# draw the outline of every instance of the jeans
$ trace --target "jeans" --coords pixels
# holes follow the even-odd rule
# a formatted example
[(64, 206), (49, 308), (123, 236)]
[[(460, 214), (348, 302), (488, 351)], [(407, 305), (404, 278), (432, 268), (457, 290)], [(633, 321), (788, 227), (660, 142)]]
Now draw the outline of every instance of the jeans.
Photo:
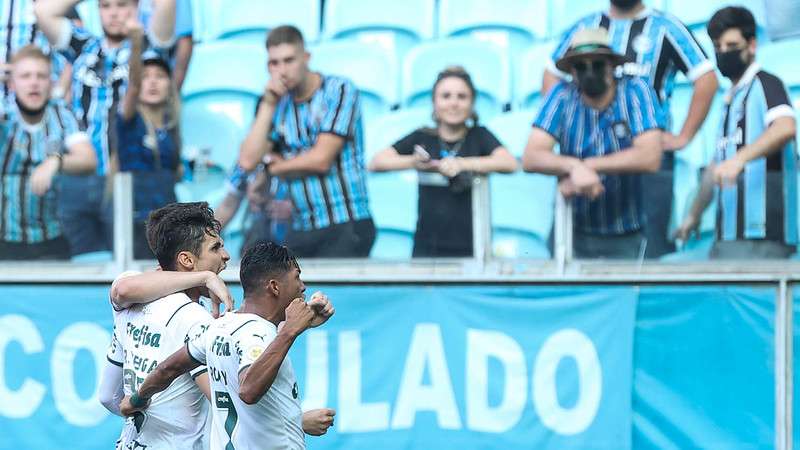
[(643, 234), (639, 231), (620, 235), (606, 235), (590, 234), (575, 230), (573, 234), (573, 254), (575, 258), (584, 259), (622, 259), (635, 260), (639, 259), (644, 238)]
[(372, 219), (365, 219), (356, 221), (332, 225), (322, 229), (307, 231), (290, 230), (287, 234), (287, 245), (297, 257), (342, 258), (368, 257), (376, 236), (376, 231)]
[(673, 202), (673, 173), (671, 165), (667, 171), (663, 164), (661, 170), (655, 173), (641, 175), (643, 209), (647, 219), (644, 229), (644, 233), (647, 240), (647, 247), (645, 251), (645, 258), (656, 258), (676, 251), (674, 243), (668, 239), (668, 234)]
[(110, 193), (106, 196), (106, 177), (97, 175), (78, 176), (66, 175), (61, 175), (56, 183), (58, 191), (58, 213), (64, 235), (68, 239), (71, 255), (75, 255), (98, 251), (111, 251), (113, 247), (113, 204)]

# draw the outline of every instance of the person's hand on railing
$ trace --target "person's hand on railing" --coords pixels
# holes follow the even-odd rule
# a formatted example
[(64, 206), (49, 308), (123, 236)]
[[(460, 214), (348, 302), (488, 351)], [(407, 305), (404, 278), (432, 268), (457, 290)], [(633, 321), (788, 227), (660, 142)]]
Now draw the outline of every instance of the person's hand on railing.
[(684, 241), (688, 240), (692, 236), (697, 233), (698, 225), (699, 227), (700, 222), (699, 218), (694, 215), (690, 213), (686, 217), (683, 222), (673, 233), (673, 239), (678, 239)]
[(559, 182), (559, 189), (562, 194), (568, 198), (575, 195), (582, 195), (594, 199), (601, 195), (605, 190), (597, 172), (581, 162), (574, 165), (570, 171), (569, 176), (563, 180), (569, 180), (562, 186)]

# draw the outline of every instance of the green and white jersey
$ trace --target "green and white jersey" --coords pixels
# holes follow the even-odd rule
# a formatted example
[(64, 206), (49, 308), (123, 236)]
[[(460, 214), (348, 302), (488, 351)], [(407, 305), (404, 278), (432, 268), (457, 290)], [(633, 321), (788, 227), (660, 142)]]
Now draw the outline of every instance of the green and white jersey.
[(238, 450), (304, 450), (305, 446), (298, 386), (290, 359), (285, 358), (272, 385), (255, 405), (247, 405), (239, 397), (239, 373), (255, 362), (277, 335), (276, 325), (256, 315), (233, 312), (215, 320), (203, 335), (187, 344), (190, 355), (198, 361), (207, 365), (212, 397), (212, 415), (211, 450), (223, 450), (231, 448)]
[[(200, 305), (182, 293), (167, 296), (151, 303), (114, 311), (114, 333), (108, 357), (113, 363), (122, 363), (125, 395), (129, 395), (136, 390), (150, 372), (162, 361), (181, 348), (189, 340), (201, 334), (208, 326), (212, 319), (211, 315)], [(151, 450), (204, 450), (203, 442), (208, 412), (207, 401), (193, 379), (206, 370), (202, 367), (179, 377), (165, 390), (153, 396), (149, 408), (135, 421), (138, 434), (124, 445)], [(122, 361), (113, 360), (121, 355)]]

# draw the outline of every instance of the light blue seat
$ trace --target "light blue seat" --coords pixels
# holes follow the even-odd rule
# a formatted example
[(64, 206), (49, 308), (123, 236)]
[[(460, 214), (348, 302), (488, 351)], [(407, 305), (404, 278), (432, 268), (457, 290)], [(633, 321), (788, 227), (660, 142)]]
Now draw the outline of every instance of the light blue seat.
[(182, 91), (183, 108), (188, 110), (195, 109), (210, 111), (226, 115), (242, 129), (247, 129), (253, 118), (257, 101), (262, 93), (268, 79), (266, 67), (266, 50), (263, 45), (258, 45), (234, 42), (217, 41), (196, 45), (193, 56)]
[[(688, 27), (696, 32), (704, 31), (705, 25), (717, 10), (727, 6), (740, 6), (743, 2), (735, 1), (703, 0), (668, 0), (667, 5), (667, 11), (674, 15), (684, 23)], [(756, 23), (762, 26), (766, 23), (765, 16), (764, 1), (755, 1), (746, 3), (746, 7), (752, 12), (755, 17)]]
[(534, 234), (512, 229), (493, 228), (492, 235), (492, 252), (495, 257), (502, 258), (541, 259), (549, 259), (551, 255), (547, 246), (547, 242), (542, 240), (541, 237)]
[(502, 111), (505, 105), (510, 102), (511, 86), (510, 66), (507, 55), (495, 45), (468, 38), (453, 38), (421, 44), (410, 51), (404, 62), (401, 94), (404, 106), (431, 106), (431, 90), (439, 72), (449, 66), (458, 65), (463, 66), (470, 75), (477, 91), (475, 109), (484, 121)]
[(411, 258), (413, 250), (413, 233), (403, 232), (395, 230), (378, 228), (376, 238), (370, 253), (370, 257), (374, 259), (395, 260), (407, 260)]
[[(705, 122), (689, 145), (675, 154), (676, 159), (682, 159), (697, 167), (701, 167), (707, 164), (713, 156), (716, 145), (716, 138), (723, 105), (722, 93), (718, 93), (714, 98)], [(687, 116), (694, 88), (690, 85), (678, 85), (673, 92), (670, 103), (672, 121), (671, 132), (678, 134)]]
[(113, 261), (113, 253), (110, 251), (94, 251), (96, 252), (91, 252), (74, 255), (69, 260), (74, 263), (83, 263), (87, 264), (96, 263), (105, 263)]
[(195, 156), (209, 159), (212, 164), (224, 170), (229, 171), (234, 167), (238, 158), (239, 147), (247, 131), (223, 112), (214, 110), (202, 100), (198, 100), (187, 105), (182, 111), (181, 117), (182, 145), (185, 150), (184, 158)]
[(352, 80), (359, 89), (362, 117), (366, 120), (370, 120), (381, 114), (389, 112), (392, 106), (398, 102), (399, 71), (395, 60), (380, 47), (368, 45), (355, 41), (328, 41), (310, 48), (311, 57), (310, 62), (311, 69), (325, 74), (342, 76)]
[(487, 127), (514, 156), (518, 159), (522, 157), (527, 141), (531, 131), (531, 125), (537, 113), (536, 109), (524, 109), (510, 112), (504, 113), (495, 117), (487, 123)]
[(532, 108), (540, 103), (541, 97), (542, 81), (544, 71), (557, 44), (554, 40), (535, 44), (522, 54), (516, 64), (514, 75), (514, 81), (515, 85), (514, 90), (515, 106), (523, 108)]
[(439, 36), (470, 36), (476, 39), (489, 41), (511, 51), (510, 55), (514, 55), (531, 44), (535, 39), (545, 37), (547, 30), (547, 3), (527, 0), (498, 0), (490, 2), (483, 0), (439, 0)]
[(319, 32), (321, 8), (319, 0), (225, 0), (224, 2), (212, 1), (217, 4), (216, 14), (210, 17), (209, 25), (213, 28), (208, 30), (212, 39), (230, 39), (250, 41), (264, 46), (267, 32), (280, 25), (294, 25), (302, 32), (306, 42), (315, 42), (319, 36)]
[(796, 59), (792, 56), (800, 54), (800, 38), (770, 42), (759, 46), (757, 55), (757, 59), (763, 68), (765, 70), (772, 73), (781, 79), (788, 89), (794, 93), (800, 92), (800, 71)]
[(433, 123), (431, 116), (431, 110), (428, 108), (407, 108), (379, 116), (367, 123), (365, 130), (365, 164), (369, 163), (376, 153), (390, 146), (406, 135), (417, 129), (425, 126), (432, 127)]
[(413, 0), (378, 2), (371, 0), (325, 0), (324, 5), (324, 22), (323, 37), (327, 39), (354, 39), (379, 45), (401, 59), (412, 46), (423, 40), (433, 38), (434, 32), (435, 0)]
[(490, 174), (491, 212), (491, 221), (493, 230), (513, 230), (519, 233), (527, 233), (535, 235), (541, 240), (546, 242), (553, 224), (556, 181), (555, 177), (538, 174), (530, 174), (519, 171), (512, 174)]

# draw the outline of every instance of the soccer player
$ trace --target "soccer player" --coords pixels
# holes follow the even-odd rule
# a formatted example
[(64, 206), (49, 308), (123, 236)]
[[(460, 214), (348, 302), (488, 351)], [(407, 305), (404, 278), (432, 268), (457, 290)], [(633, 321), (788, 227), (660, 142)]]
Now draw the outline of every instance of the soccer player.
[(797, 184), (796, 123), (793, 109), (783, 82), (774, 75), (761, 69), (756, 60), (756, 24), (752, 13), (744, 7), (727, 7), (715, 12), (707, 26), (707, 30), (714, 43), (719, 71), (732, 82), (720, 122), (719, 139), (713, 164), (705, 171), (703, 183), (689, 213), (675, 235), (684, 240), (699, 225), (702, 214), (716, 194), (718, 200), (716, 239), (709, 256), (716, 259), (786, 258), (795, 252), (798, 241), (797, 202), (798, 188)]
[[(212, 296), (208, 290), (227, 298), (228, 307), (232, 306), (227, 290), (217, 274), (224, 269), (229, 258), (219, 234), (219, 225), (207, 203), (173, 203), (151, 213), (147, 227), (148, 239), (162, 270), (138, 274), (123, 274), (112, 284), (110, 296), (114, 312), (114, 332), (107, 360), (122, 368), (122, 372), (105, 372), (101, 400), (111, 411), (116, 413), (115, 400), (120, 379), (124, 380), (124, 392), (130, 394), (159, 363), (207, 328), (213, 317), (197, 302), (200, 296)], [(208, 383), (204, 367), (181, 377), (166, 390), (154, 398), (150, 409), (128, 422), (122, 438), (132, 434), (131, 440), (120, 444), (151, 449), (194, 449), (202, 445), (208, 409), (203, 393), (208, 397)], [(130, 431), (131, 425), (136, 428), (135, 432)]]
[[(311, 434), (300, 408), (299, 391), (292, 365), (286, 354), (294, 341), (307, 328), (320, 326), (334, 314), (333, 305), (324, 294), (316, 292), (308, 304), (303, 301), (305, 286), (300, 277), (300, 267), (288, 248), (260, 240), (246, 251), (241, 262), (240, 277), (245, 297), (241, 308), (216, 320), (200, 338), (193, 340), (158, 366), (131, 397), (123, 401), (121, 409), (125, 415), (145, 408), (153, 396), (167, 387), (177, 377), (205, 363), (209, 370), (212, 395), (212, 424), (211, 449), (218, 450), (227, 448), (248, 449), (305, 449), (303, 430)], [(325, 410), (320, 415), (326, 426), (321, 431), (333, 424), (333, 411)]]

